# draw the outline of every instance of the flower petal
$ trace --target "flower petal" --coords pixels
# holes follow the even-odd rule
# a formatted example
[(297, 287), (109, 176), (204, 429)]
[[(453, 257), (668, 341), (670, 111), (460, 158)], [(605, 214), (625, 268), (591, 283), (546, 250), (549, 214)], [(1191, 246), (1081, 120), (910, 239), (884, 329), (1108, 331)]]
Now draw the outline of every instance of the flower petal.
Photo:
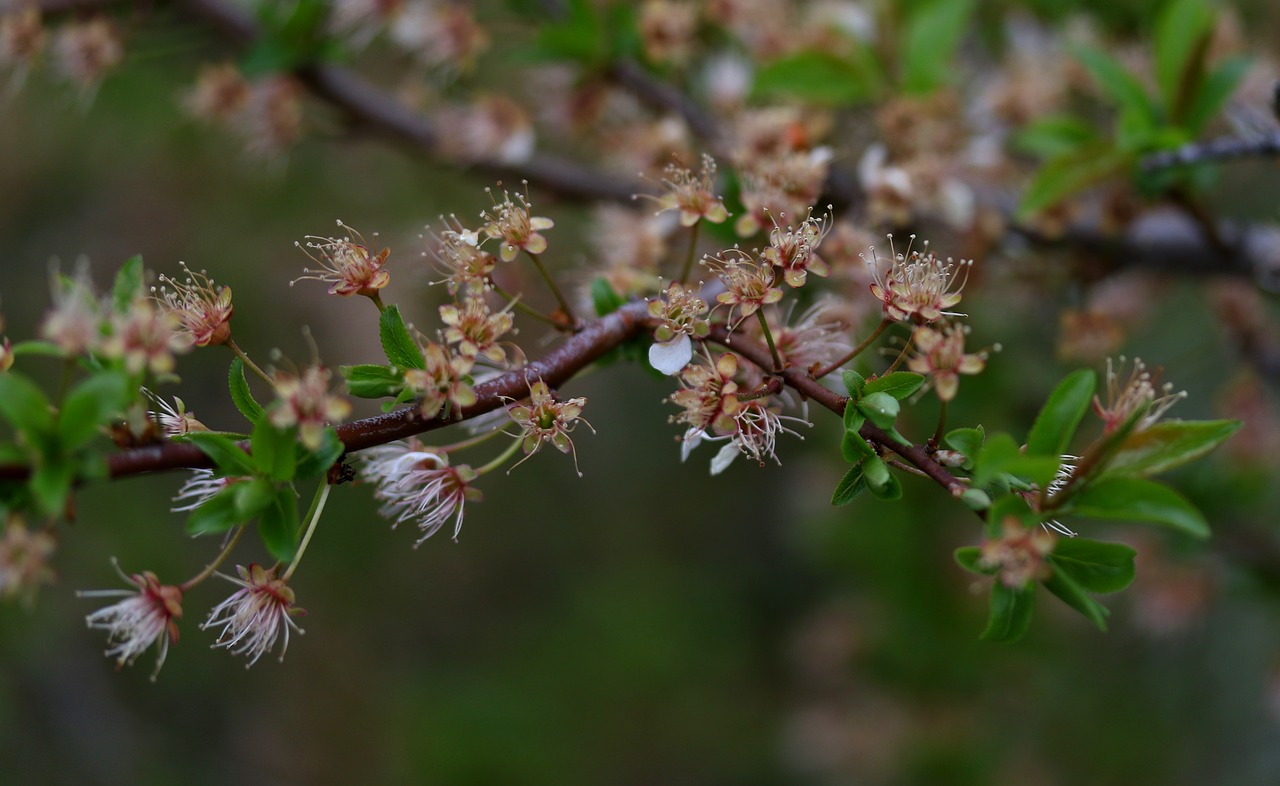
[(667, 375), (674, 375), (681, 371), (691, 360), (693, 353), (691, 339), (686, 335), (681, 334), (666, 342), (655, 342), (649, 349), (649, 361), (652, 367)]

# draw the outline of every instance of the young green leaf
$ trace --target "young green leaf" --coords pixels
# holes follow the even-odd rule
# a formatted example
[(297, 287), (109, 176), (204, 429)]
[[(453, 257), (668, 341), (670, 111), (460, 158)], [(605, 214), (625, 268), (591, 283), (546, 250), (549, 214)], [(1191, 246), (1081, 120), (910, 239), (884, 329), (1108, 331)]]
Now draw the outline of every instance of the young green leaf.
[(974, 428), (961, 428), (950, 431), (944, 437), (944, 441), (950, 448), (959, 452), (971, 459), (977, 455), (985, 440), (985, 429), (981, 426)]
[(756, 74), (752, 93), (754, 97), (763, 98), (786, 96), (788, 100), (800, 100), (833, 106), (846, 106), (867, 100), (875, 94), (882, 80), (876, 62), (869, 52), (859, 46), (851, 58), (816, 50), (804, 50), (775, 59), (759, 68)]
[(625, 299), (617, 293), (607, 279), (601, 277), (593, 280), (591, 284), (591, 295), (593, 306), (598, 316), (604, 316), (615, 311), (626, 303)]
[(1055, 115), (1040, 119), (1021, 129), (1014, 136), (1011, 143), (1015, 149), (1042, 158), (1052, 158), (1069, 155), (1088, 145), (1096, 146), (1103, 143), (1098, 131), (1092, 123), (1071, 115)]
[(1060, 458), (1065, 451), (1080, 421), (1089, 408), (1096, 384), (1096, 374), (1091, 370), (1084, 369), (1071, 373), (1056, 386), (1035, 420), (1027, 440), (1027, 454)]
[(1194, 78), (1200, 72), (1208, 43), (1213, 31), (1213, 13), (1203, 0), (1174, 0), (1165, 5), (1156, 22), (1154, 41), (1155, 76), (1165, 108), (1172, 113), (1179, 107), (1186, 105), (1186, 91), (1194, 87)]
[(999, 568), (988, 568), (980, 564), (981, 550), (978, 546), (964, 546), (956, 549), (953, 556), (958, 565), (966, 570), (980, 575), (991, 576), (997, 572)]
[(1123, 520), (1161, 524), (1195, 537), (1204, 538), (1210, 534), (1207, 522), (1199, 511), (1175, 491), (1156, 482), (1137, 477), (1111, 477), (1096, 479), (1073, 496), (1069, 509), (1072, 514), (1083, 517), (1111, 520)]
[(249, 387), (245, 374), (245, 367), (243, 361), (238, 357), (232, 360), (229, 370), (228, 377), (229, 392), (233, 403), (239, 412), (252, 424), (256, 424), (262, 419), (263, 409), (256, 401)]
[(1141, 82), (1116, 59), (1100, 49), (1081, 46), (1074, 49), (1074, 54), (1094, 79), (1105, 94), (1123, 111), (1127, 111), (1143, 118), (1151, 126), (1158, 125), (1158, 110), (1151, 100)]
[(1106, 631), (1106, 618), (1109, 614), (1109, 610), (1090, 596), (1082, 586), (1069, 575), (1061, 571), (1055, 571), (1051, 577), (1043, 582), (1044, 586), (1057, 597), (1090, 620), (1102, 631)]
[(119, 374), (105, 370), (88, 377), (73, 388), (66, 398), (58, 418), (58, 431), (62, 448), (67, 451), (75, 450), (88, 442), (99, 433), (99, 428), (104, 425), (125, 405), (128, 394), (126, 380)]
[(887, 501), (896, 500), (902, 498), (902, 488), (900, 480), (890, 470), (886, 463), (878, 456), (871, 456), (863, 461), (862, 466), (867, 487), (875, 498)]
[(290, 482), (295, 475), (297, 461), (296, 442), (296, 429), (279, 429), (270, 423), (269, 419), (261, 419), (254, 428), (251, 437), (252, 461), (260, 474), (279, 482)]
[(1135, 574), (1134, 560), (1136, 551), (1125, 544), (1101, 542), (1078, 537), (1059, 539), (1047, 559), (1057, 572), (1066, 574), (1087, 591), (1093, 593), (1112, 593), (1126, 588), (1133, 581)]
[(1158, 422), (1141, 431), (1129, 434), (1121, 443), (1106, 465), (1106, 475), (1123, 475), (1151, 476), (1173, 469), (1205, 456), (1228, 438), (1243, 425), (1239, 420), (1214, 420), (1210, 421), (1166, 421)]
[(1022, 638), (1029, 628), (1034, 611), (1035, 603), (1034, 585), (1020, 590), (1014, 590), (997, 581), (993, 584), (989, 610), (988, 625), (980, 637), (984, 641), (999, 642), (1014, 642)]
[(864, 415), (877, 426), (883, 429), (892, 428), (900, 411), (900, 402), (889, 393), (881, 392), (867, 394), (859, 400), (856, 406), (859, 412)]
[(850, 369), (842, 372), (842, 380), (849, 396), (856, 401), (862, 397), (866, 383), (864, 377), (856, 371)]
[(1127, 172), (1133, 161), (1133, 154), (1116, 148), (1107, 142), (1083, 147), (1075, 152), (1050, 159), (1035, 174), (1023, 192), (1016, 216), (1019, 221), (1025, 221), (1095, 184), (1117, 175)]
[(923, 384), (925, 380), (924, 376), (913, 372), (894, 372), (866, 382), (863, 392), (864, 396), (876, 393), (885, 393), (899, 400), (904, 399), (916, 392)]
[(41, 511), (48, 516), (62, 515), (75, 475), (75, 465), (69, 456), (46, 456), (46, 461), (36, 467), (29, 481), (30, 490)]
[(296, 476), (300, 478), (310, 478), (322, 476), (339, 459), (345, 448), (333, 427), (327, 427), (324, 432), (320, 447), (313, 451), (309, 450), (299, 442), (295, 447), (297, 454)]
[(982, 487), (1002, 474), (1006, 474), (1025, 479), (1044, 488), (1053, 478), (1061, 463), (1060, 456), (1036, 456), (1024, 454), (1011, 436), (1001, 433), (994, 435), (985, 442), (974, 459), (973, 481), (975, 486)]
[(848, 504), (854, 500), (860, 493), (866, 489), (866, 484), (861, 463), (852, 467), (847, 471), (838, 484), (833, 494), (831, 502), (832, 506), (840, 506)]
[(23, 375), (11, 371), (0, 375), (0, 416), (7, 420), (17, 432), (33, 435), (46, 436), (53, 432), (53, 418), (49, 403), (40, 389)]
[(874, 449), (856, 432), (850, 432), (846, 431), (842, 437), (841, 444), (841, 455), (847, 463), (858, 464), (868, 457), (876, 455)]
[(294, 491), (290, 484), (280, 486), (259, 515), (258, 530), (265, 546), (272, 556), (283, 563), (291, 562), (296, 553), (298, 542), (297, 509)]
[(1191, 135), (1198, 136), (1217, 115), (1223, 105), (1232, 95), (1251, 64), (1247, 57), (1233, 57), (1221, 62), (1203, 79), (1186, 112), (1183, 124)]
[(348, 392), (353, 396), (363, 398), (379, 398), (398, 395), (404, 388), (404, 380), (403, 373), (390, 366), (375, 364), (362, 364), (350, 366), (340, 366), (339, 371), (347, 381)]
[(276, 492), (276, 486), (268, 479), (259, 477), (243, 482), (234, 483), (230, 487), (239, 521), (246, 521), (258, 515), (271, 504)]
[(843, 421), (846, 433), (856, 436), (867, 418), (857, 409), (857, 402), (851, 399), (846, 404), (843, 416)]
[(114, 311), (119, 314), (127, 313), (135, 300), (146, 293), (143, 286), (144, 274), (142, 256), (136, 255), (126, 261), (117, 273), (114, 281), (112, 295), (112, 306)]
[(186, 530), (190, 535), (213, 534), (227, 531), (247, 519), (238, 512), (236, 502), (237, 495), (234, 490), (236, 483), (223, 489), (192, 511), (186, 522)]
[(382, 311), (379, 322), (380, 338), (385, 355), (391, 364), (402, 369), (425, 369), (425, 359), (420, 348), (409, 332), (400, 314), (397, 306), (391, 305)]
[(255, 464), (234, 439), (221, 434), (210, 432), (192, 432), (186, 438), (212, 459), (221, 473), (228, 476), (250, 476), (255, 474)]
[(971, 0), (936, 0), (928, 3), (919, 3), (905, 26), (902, 43), (902, 87), (907, 93), (924, 94), (946, 85), (953, 72), (951, 62), (962, 37), (968, 29), (968, 24), (974, 5)]

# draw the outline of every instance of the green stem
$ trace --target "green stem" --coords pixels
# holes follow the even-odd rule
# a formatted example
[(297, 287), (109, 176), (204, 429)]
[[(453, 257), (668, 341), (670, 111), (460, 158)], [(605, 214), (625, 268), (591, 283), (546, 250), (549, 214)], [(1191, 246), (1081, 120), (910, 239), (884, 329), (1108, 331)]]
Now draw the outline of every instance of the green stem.
[(375, 305), (378, 309), (380, 313), (386, 310), (380, 295), (380, 290), (374, 290), (373, 293), (367, 296)]
[(490, 286), (501, 296), (517, 309), (528, 315), (553, 326), (559, 328), (564, 327), (551, 317), (524, 303), (517, 297), (507, 292), (494, 282), (490, 281)]
[(238, 345), (232, 338), (228, 338), (225, 345), (251, 370), (260, 378), (269, 385), (274, 386), (272, 379), (255, 363), (249, 357)]
[(320, 486), (308, 512), (308, 522), (307, 527), (294, 558), (282, 576), (281, 581), (287, 582), (295, 571), (309, 544), (319, 519), (323, 512), (327, 498), (332, 487), (329, 483), (325, 482)]
[(689, 244), (685, 260), (679, 281), (682, 285), (688, 280), (696, 254), (697, 242), (701, 220), (698, 220), (690, 229)]
[(526, 251), (526, 254), (531, 258), (540, 274), (549, 286), (567, 320), (567, 325), (572, 328), (577, 326), (577, 320), (567, 300), (554, 280), (541, 262), (539, 255)]
[(842, 358), (819, 370), (812, 375), (814, 379), (820, 379), (841, 367), (852, 360), (871, 345), (894, 321), (886, 317), (868, 337)]
[(184, 593), (208, 579), (227, 558), (231, 553), (248, 526), (241, 524), (232, 534), (227, 543), (213, 561), (198, 574), (179, 586), (180, 590)]
[(480, 468), (475, 470), (479, 477), (500, 467), (510, 459), (523, 442), (523, 435), (513, 441), (500, 455)]
[(781, 359), (762, 309), (758, 309), (756, 312), (763, 334), (771, 354), (774, 365), (773, 372), (780, 373), (783, 367)]

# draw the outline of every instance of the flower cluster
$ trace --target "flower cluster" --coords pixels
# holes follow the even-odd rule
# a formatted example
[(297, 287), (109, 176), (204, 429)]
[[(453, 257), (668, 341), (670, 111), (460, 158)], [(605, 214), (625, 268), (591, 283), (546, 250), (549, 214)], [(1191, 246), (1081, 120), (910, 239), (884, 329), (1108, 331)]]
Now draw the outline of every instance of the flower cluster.
[(958, 304), (972, 264), (971, 260), (955, 261), (949, 258), (943, 260), (928, 250), (926, 242), (924, 251), (914, 251), (909, 247), (905, 253), (893, 252), (889, 269), (882, 272), (880, 262), (872, 248), (872, 259), (867, 261), (873, 275), (872, 294), (883, 303), (884, 314), (891, 319), (925, 324), (956, 314), (947, 310)]

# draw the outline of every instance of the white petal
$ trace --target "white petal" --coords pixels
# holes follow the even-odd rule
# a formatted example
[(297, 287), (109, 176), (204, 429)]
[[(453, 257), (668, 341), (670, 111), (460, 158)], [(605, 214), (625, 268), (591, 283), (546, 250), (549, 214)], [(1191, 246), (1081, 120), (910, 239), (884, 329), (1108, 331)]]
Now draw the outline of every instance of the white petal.
[(667, 375), (674, 375), (683, 369), (692, 359), (692, 343), (689, 336), (682, 334), (666, 342), (654, 343), (649, 349), (649, 362), (654, 368)]
[(704, 437), (704, 431), (694, 428), (690, 428), (684, 436), (681, 442), (681, 459), (682, 463), (686, 460), (691, 451), (697, 447)]
[(721, 448), (711, 462), (710, 474), (714, 476), (719, 474), (725, 470), (734, 460), (739, 454), (739, 448), (735, 443), (731, 442)]

